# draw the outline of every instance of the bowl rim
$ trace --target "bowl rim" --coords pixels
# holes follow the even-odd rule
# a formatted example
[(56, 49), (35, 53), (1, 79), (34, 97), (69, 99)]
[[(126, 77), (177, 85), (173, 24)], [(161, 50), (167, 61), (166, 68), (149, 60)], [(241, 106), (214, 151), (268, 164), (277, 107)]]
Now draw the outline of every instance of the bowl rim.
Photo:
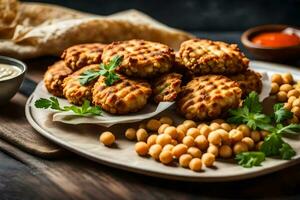
[(19, 77), (24, 75), (26, 73), (27, 69), (27, 65), (23, 62), (17, 59), (10, 57), (0, 55), (0, 62), (0, 63), (4, 64), (6, 63), (1, 62), (3, 60), (5, 60), (12, 63), (13, 64), (14, 62), (17, 66), (17, 67), (21, 68), (18, 66), (22, 66), (23, 68), (20, 74), (18, 74), (18, 75), (8, 79), (0, 80), (0, 83), (3, 82), (11, 81), (12, 80)]
[(264, 30), (277, 29), (284, 29), (290, 27), (290, 28), (294, 28), (300, 30), (300, 28), (296, 26), (293, 26), (285, 24), (264, 24), (266, 25), (261, 25), (250, 28), (243, 32), (241, 36), (241, 42), (242, 42), (244, 46), (254, 49), (267, 50), (287, 50), (296, 49), (300, 48), (300, 44), (291, 46), (279, 47), (268, 47), (256, 44), (251, 41), (249, 37), (253, 34), (260, 32), (264, 32)]

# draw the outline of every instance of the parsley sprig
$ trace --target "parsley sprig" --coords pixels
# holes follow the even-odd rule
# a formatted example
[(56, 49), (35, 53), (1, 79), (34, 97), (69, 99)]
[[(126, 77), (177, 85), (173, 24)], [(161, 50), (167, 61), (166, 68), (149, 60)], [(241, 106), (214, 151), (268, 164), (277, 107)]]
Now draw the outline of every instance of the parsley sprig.
[(261, 164), (265, 159), (265, 154), (263, 152), (259, 152), (260, 151), (256, 152), (243, 152), (239, 154), (237, 154), (235, 158), (238, 162), (238, 164), (246, 168), (250, 168), (254, 166), (261, 166)]
[(115, 69), (120, 65), (123, 59), (123, 56), (116, 55), (118, 56), (113, 57), (111, 61), (106, 65), (102, 63), (99, 66), (99, 70), (88, 70), (82, 73), (79, 78), (79, 81), (81, 85), (85, 85), (89, 83), (94, 80), (100, 76), (104, 76), (106, 77), (105, 82), (106, 85), (109, 86), (113, 84), (116, 81), (120, 79), (119, 75), (115, 73)]
[(102, 113), (102, 111), (100, 107), (98, 106), (91, 106), (89, 101), (87, 100), (85, 100), (81, 107), (72, 105), (71, 106), (67, 106), (61, 107), (57, 98), (53, 97), (48, 98), (50, 99), (41, 98), (35, 101), (35, 107), (37, 108), (41, 108), (46, 109), (50, 108), (54, 110), (63, 111), (71, 111), (80, 116), (97, 115), (101, 115)]
[(293, 113), (286, 109), (282, 103), (275, 104), (273, 108), (273, 113), (269, 116), (263, 113), (262, 105), (260, 101), (257, 93), (251, 92), (245, 100), (241, 108), (233, 109), (229, 110), (229, 117), (227, 121), (230, 123), (239, 124), (245, 123), (252, 129), (266, 130), (270, 133), (264, 140), (259, 152), (246, 152), (236, 155), (236, 159), (240, 162), (237, 162), (244, 167), (259, 166), (264, 160), (265, 156), (269, 157), (273, 156), (288, 160), (297, 154), (292, 147), (288, 143), (284, 141), (283, 136), (286, 134), (299, 135), (300, 131), (300, 124), (293, 124), (285, 125), (284, 123), (289, 119), (293, 117)]

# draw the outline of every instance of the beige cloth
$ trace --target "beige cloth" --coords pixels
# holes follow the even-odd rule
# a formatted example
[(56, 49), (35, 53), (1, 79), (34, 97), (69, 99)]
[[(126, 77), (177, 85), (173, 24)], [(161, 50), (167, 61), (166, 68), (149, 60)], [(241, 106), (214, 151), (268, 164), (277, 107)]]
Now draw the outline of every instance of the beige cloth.
[(98, 16), (80, 12), (62, 7), (47, 4), (33, 3), (20, 3), (15, 0), (0, 0), (0, 54), (15, 57), (21, 59), (30, 58), (47, 55), (54, 55), (59, 56), (64, 49), (75, 44), (96, 42), (107, 43), (114, 41), (132, 39), (142, 39), (164, 43), (175, 49), (179, 47), (180, 43), (188, 39), (193, 38), (193, 35), (169, 27), (158, 22), (146, 15), (136, 10), (130, 10), (107, 16)]

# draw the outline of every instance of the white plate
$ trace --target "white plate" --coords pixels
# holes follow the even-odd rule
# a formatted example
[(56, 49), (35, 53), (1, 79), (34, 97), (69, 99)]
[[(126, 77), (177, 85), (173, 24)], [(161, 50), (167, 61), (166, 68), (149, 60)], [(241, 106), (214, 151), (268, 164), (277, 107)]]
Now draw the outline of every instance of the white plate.
[[(47, 138), (61, 146), (68, 149), (73, 152), (85, 157), (106, 165), (138, 173), (165, 178), (172, 179), (190, 181), (228, 181), (244, 179), (258, 176), (276, 171), (288, 167), (300, 161), (300, 143), (299, 139), (286, 139), (294, 148), (297, 154), (291, 161), (272, 159), (268, 158), (261, 167), (254, 167), (249, 169), (243, 168), (232, 161), (217, 161), (214, 168), (203, 168), (203, 172), (196, 172), (176, 166), (167, 166), (157, 162), (152, 159), (137, 156), (134, 150), (134, 142), (129, 141), (124, 138), (123, 133), (127, 125), (116, 125), (110, 128), (117, 136), (117, 145), (112, 148), (108, 148), (99, 143), (98, 139), (101, 132), (108, 129), (95, 125), (69, 125), (52, 121), (52, 113), (46, 110), (30, 107), (33, 96), (31, 96), (26, 103), (26, 116), (30, 124), (40, 133)], [(251, 68), (261, 72), (266, 72), (270, 75), (273, 73), (280, 73), (291, 72), (296, 79), (300, 79), (300, 71), (294, 68), (277, 64), (255, 61), (250, 62)], [(163, 114), (170, 114), (174, 117), (174, 111), (170, 109)], [(183, 120), (178, 117), (177, 121)]]

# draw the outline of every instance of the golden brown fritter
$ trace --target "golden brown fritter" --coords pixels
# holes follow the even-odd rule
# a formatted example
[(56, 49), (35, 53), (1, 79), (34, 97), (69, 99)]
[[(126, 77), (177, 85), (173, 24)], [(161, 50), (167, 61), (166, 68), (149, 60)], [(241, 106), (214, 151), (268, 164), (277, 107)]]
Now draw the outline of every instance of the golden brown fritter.
[(123, 56), (123, 60), (119, 67), (116, 70), (117, 72), (128, 76), (137, 77), (151, 77), (155, 75), (167, 72), (170, 70), (173, 64), (175, 57), (174, 51), (166, 45), (154, 42), (147, 41), (141, 40), (130, 40), (126, 41), (114, 42), (113, 43), (105, 47), (102, 56), (102, 60), (104, 64), (108, 64), (115, 55)]
[(105, 81), (106, 77), (100, 76), (93, 89), (93, 103), (100, 106), (104, 110), (110, 113), (115, 114), (126, 114), (132, 112), (136, 112), (143, 108), (146, 105), (147, 101), (151, 94), (151, 86), (147, 82), (140, 80), (131, 80), (119, 74), (120, 79), (110, 86), (105, 85)]
[(244, 71), (248, 68), (249, 60), (245, 56), (239, 49), (236, 44), (229, 44), (222, 42), (218, 41), (214, 41), (202, 39), (192, 39), (182, 43), (179, 51), (177, 55), (179, 62), (187, 68), (196, 75), (217, 74), (223, 74), (221, 75), (230, 74), (236, 74)]
[(178, 107), (178, 111), (182, 114), (188, 119), (201, 120), (206, 120), (215, 118), (219, 117), (227, 111), (228, 109), (238, 107), (241, 99), (242, 92), (237, 82), (233, 81), (226, 77), (221, 75), (206, 75), (202, 76), (196, 77), (183, 87), (179, 95), (179, 99), (177, 102)]
[(242, 97), (246, 97), (251, 91), (255, 91), (259, 94), (261, 93), (262, 89), (262, 81), (261, 79), (262, 77), (260, 73), (251, 70), (247, 70), (247, 71), (240, 74), (229, 76), (228, 76), (230, 79), (235, 81), (238, 82), (242, 91), (243, 92)]
[(49, 93), (53, 94), (55, 96), (62, 97), (63, 95), (63, 88), (62, 86), (64, 78), (71, 74), (72, 72), (72, 70), (65, 65), (64, 61), (59, 61), (48, 67), (48, 69), (44, 75), (44, 83)]
[(81, 44), (70, 47), (66, 49), (63, 53), (61, 57), (65, 62), (68, 67), (74, 70), (77, 70), (85, 66), (93, 64), (100, 64), (102, 55), (103, 49), (106, 45), (99, 43), (92, 43), (90, 44)]
[(65, 78), (63, 82), (63, 93), (66, 99), (71, 103), (78, 105), (82, 105), (85, 99), (86, 100), (92, 101), (92, 89), (95, 83), (95, 81), (90, 82), (86, 85), (81, 85), (79, 81), (79, 78), (81, 74), (88, 70), (98, 70), (99, 68), (99, 64), (93, 64), (95, 65), (91, 65), (84, 67)]
[(170, 74), (165, 74), (157, 78), (154, 82), (153, 87), (154, 101), (158, 103), (160, 102), (171, 101), (175, 101), (175, 100), (177, 96), (180, 91), (181, 87), (180, 88), (181, 84), (182, 75), (177, 73), (168, 73)]

